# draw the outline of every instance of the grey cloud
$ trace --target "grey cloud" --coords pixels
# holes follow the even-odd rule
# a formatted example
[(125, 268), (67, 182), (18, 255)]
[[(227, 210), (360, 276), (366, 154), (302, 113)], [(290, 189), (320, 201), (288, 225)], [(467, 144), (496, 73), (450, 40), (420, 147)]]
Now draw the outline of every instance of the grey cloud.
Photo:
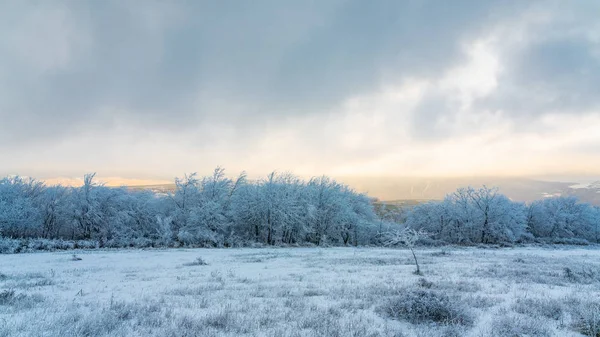
[(493, 97), (496, 106), (514, 114), (536, 116), (549, 112), (558, 111), (588, 112), (589, 110), (600, 106), (600, 98), (597, 94), (600, 83), (600, 57), (593, 55), (594, 44), (581, 39), (577, 40), (570, 39), (549, 41), (530, 46), (514, 59), (509, 72), (500, 78), (500, 88)]
[[(503, 20), (513, 12), (520, 2), (492, 1), (373, 1), (350, 0), (293, 2), (271, 1), (246, 2), (232, 1), (182, 1), (168, 2), (122, 1), (13, 2), (0, 5), (2, 38), (0, 42), (0, 87), (4, 91), (0, 107), (0, 140), (20, 142), (35, 139), (52, 139), (88, 128), (110, 128), (116, 122), (138, 123), (146, 127), (183, 129), (220, 120), (249, 132), (261, 126), (261, 120), (321, 112), (350, 96), (376, 90), (387, 81), (398, 81), (404, 77), (433, 76), (462, 60), (462, 43), (478, 36), (494, 22)], [(21, 21), (35, 11), (64, 11), (59, 20), (51, 16), (39, 15), (38, 20), (54, 20), (47, 26), (57, 28), (52, 37), (68, 32), (66, 62), (40, 70), (23, 53), (40, 53), (33, 60), (43, 59), (44, 49), (51, 55), (56, 46), (45, 46), (44, 34), (34, 30), (46, 27), (38, 22), (20, 25)], [(13, 44), (5, 43), (14, 30), (33, 30), (16, 52)]]
[[(539, 132), (536, 121), (549, 114), (583, 114), (593, 112), (598, 113), (600, 106), (600, 97), (597, 92), (600, 87), (600, 26), (596, 17), (600, 10), (600, 3), (596, 1), (582, 1), (577, 3), (560, 1), (530, 4), (523, 19), (532, 21), (523, 25), (526, 31), (515, 33), (510, 26), (523, 24), (509, 19), (495, 23), (500, 27), (508, 28), (504, 33), (493, 37), (497, 40), (493, 43), (502, 69), (497, 79), (497, 87), (487, 96), (476, 99), (469, 111), (472, 114), (487, 114), (498, 110), (507, 118), (514, 121), (514, 131)], [(457, 129), (446, 128), (440, 119), (451, 120), (459, 114), (461, 108), (451, 93), (444, 93), (434, 88), (428, 92), (413, 113), (411, 128), (415, 138), (421, 140), (435, 140), (452, 136), (464, 132), (468, 132), (472, 125), (462, 125)], [(510, 34), (522, 34), (524, 41), (514, 42), (514, 37)]]
[(600, 97), (597, 92), (600, 85), (600, 24), (598, 24), (597, 15), (600, 11), (600, 3), (596, 1), (582, 1), (577, 3), (569, 2), (555, 2), (544, 9), (553, 18), (544, 24), (532, 27), (526, 33), (528, 42), (512, 49), (507, 47), (501, 54), (504, 70), (498, 79), (498, 88), (488, 97), (479, 101), (476, 108), (500, 109), (513, 118), (532, 120), (550, 113), (589, 113), (600, 109)]
[(459, 111), (460, 107), (457, 101), (443, 93), (436, 90), (431, 90), (422, 98), (421, 102), (416, 108), (412, 115), (410, 132), (413, 138), (423, 141), (434, 141), (446, 138), (453, 134), (452, 127), (441, 121), (442, 117), (451, 118)]

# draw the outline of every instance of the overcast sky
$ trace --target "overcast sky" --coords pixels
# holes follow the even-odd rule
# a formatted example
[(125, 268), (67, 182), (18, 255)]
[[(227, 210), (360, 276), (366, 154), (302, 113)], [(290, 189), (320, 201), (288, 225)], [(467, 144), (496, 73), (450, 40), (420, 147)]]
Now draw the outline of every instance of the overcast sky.
[(251, 175), (262, 175), (274, 169), (302, 175), (364, 176), (569, 175), (600, 174), (600, 0), (531, 1), (513, 0), (484, 1), (354, 0), (283, 1), (109, 1), (9, 1), (0, 1), (0, 175), (19, 174), (43, 178), (72, 177), (95, 171), (102, 177), (164, 181), (191, 171), (206, 173), (219, 164), (233, 174), (245, 169)]

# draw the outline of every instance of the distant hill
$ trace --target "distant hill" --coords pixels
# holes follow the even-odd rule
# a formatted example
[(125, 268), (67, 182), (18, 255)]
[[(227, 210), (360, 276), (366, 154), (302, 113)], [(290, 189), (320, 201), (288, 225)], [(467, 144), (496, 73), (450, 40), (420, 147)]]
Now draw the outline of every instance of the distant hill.
[(176, 186), (173, 182), (173, 184), (164, 184), (150, 185), (146, 185), (128, 186), (127, 188), (131, 189), (132, 190), (149, 190), (155, 193), (160, 193), (165, 194), (170, 192), (174, 192)]
[[(393, 204), (409, 206), (429, 200), (441, 200), (447, 194), (452, 192), (461, 187), (473, 186), (478, 187), (483, 185), (499, 187), (501, 192), (513, 200), (527, 202), (553, 196), (576, 196), (582, 201), (591, 203), (600, 206), (600, 181), (584, 184), (569, 182), (560, 182), (546, 181), (524, 178), (497, 178), (492, 177), (484, 178), (390, 178), (377, 177), (379, 178), (343, 178), (337, 180), (388, 204)], [(138, 189), (150, 190), (157, 193), (166, 193), (175, 191), (175, 184), (161, 184), (159, 185), (130, 186), (131, 189)]]
[(483, 185), (499, 187), (501, 192), (513, 200), (527, 202), (553, 196), (576, 196), (582, 201), (600, 205), (600, 182), (588, 184), (579, 184), (572, 182), (564, 182), (546, 181), (524, 178), (474, 177), (476, 178), (345, 178), (339, 180), (353, 187), (357, 190), (382, 200), (400, 200), (406, 202), (406, 200), (438, 200), (443, 199), (445, 195), (452, 192), (461, 187), (473, 186), (478, 187)]

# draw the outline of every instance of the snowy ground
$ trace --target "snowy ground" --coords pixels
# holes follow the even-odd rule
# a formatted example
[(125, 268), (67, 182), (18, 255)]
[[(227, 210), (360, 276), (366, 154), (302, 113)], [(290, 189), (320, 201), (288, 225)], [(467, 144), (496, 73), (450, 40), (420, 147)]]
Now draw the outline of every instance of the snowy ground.
[[(418, 250), (425, 276), (412, 275), (414, 268), (410, 251), (378, 248), (288, 248), (282, 249), (184, 249), (164, 250), (76, 251), (81, 260), (74, 260), (71, 252), (0, 255), (0, 336), (526, 336), (600, 336), (600, 250), (523, 248), (495, 250), (489, 249), (440, 249)], [(194, 263), (200, 257), (207, 265)]]

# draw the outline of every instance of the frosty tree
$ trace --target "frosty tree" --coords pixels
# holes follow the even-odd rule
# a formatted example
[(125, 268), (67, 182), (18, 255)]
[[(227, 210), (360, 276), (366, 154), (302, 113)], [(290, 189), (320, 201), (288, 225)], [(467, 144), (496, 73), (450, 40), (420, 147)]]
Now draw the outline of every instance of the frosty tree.
[(417, 257), (414, 250), (416, 244), (419, 239), (425, 237), (427, 234), (423, 231), (419, 231), (409, 228), (405, 227), (398, 230), (392, 231), (387, 233), (384, 243), (385, 246), (395, 246), (402, 245), (410, 249), (412, 255), (415, 262), (416, 269), (414, 273), (417, 275), (422, 275), (418, 261)]
[[(194, 173), (175, 180), (175, 190), (169, 195), (125, 188), (106, 187), (95, 181), (95, 174), (85, 175), (83, 187), (47, 186), (34, 179), (12, 176), (0, 180), (0, 236), (11, 238), (33, 238), (87, 240), (92, 244), (112, 247), (135, 246), (243, 246), (258, 243), (268, 245), (308, 244), (323, 245), (362, 245), (366, 244), (405, 245), (411, 249), (420, 234), (428, 232), (428, 240), (443, 244), (500, 244), (540, 240), (557, 243), (600, 243), (600, 209), (571, 197), (546, 198), (527, 205), (510, 200), (494, 188), (462, 188), (450, 194), (443, 200), (424, 203), (407, 210), (393, 205), (380, 206), (376, 215), (373, 199), (325, 176), (316, 177), (306, 181), (288, 173), (272, 173), (261, 179), (248, 181), (243, 173), (236, 179), (227, 178), (224, 169), (217, 167), (210, 175), (202, 177)], [(407, 228), (398, 232), (399, 224)]]

